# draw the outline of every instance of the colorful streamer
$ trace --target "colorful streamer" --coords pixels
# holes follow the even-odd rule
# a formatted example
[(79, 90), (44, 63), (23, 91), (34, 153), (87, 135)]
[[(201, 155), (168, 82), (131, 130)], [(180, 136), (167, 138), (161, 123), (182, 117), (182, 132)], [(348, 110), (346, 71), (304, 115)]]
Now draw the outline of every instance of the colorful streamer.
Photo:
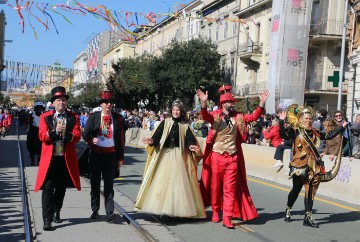
[[(146, 24), (140, 24), (139, 17), (142, 17), (146, 23), (156, 24), (161, 18), (168, 18), (172, 17), (177, 18), (189, 18), (189, 19), (205, 21), (212, 23), (222, 24), (223, 21), (234, 22), (247, 25), (247, 22), (253, 22), (252, 18), (244, 20), (236, 18), (212, 18), (209, 16), (214, 10), (209, 10), (205, 12), (189, 11), (185, 10), (187, 4), (180, 4), (173, 7), (173, 12), (166, 0), (161, 0), (168, 8), (168, 13), (156, 13), (152, 12), (144, 13), (125, 11), (110, 10), (104, 5), (92, 6), (83, 4), (77, 1), (67, 1), (66, 4), (56, 4), (43, 2), (29, 1), (22, 1), (16, 0), (14, 5), (10, 4), (8, 0), (6, 0), (8, 6), (9, 6), (16, 11), (20, 18), (20, 23), (22, 26), (22, 34), (25, 30), (25, 20), (22, 11), (27, 11), (28, 22), (34, 33), (35, 38), (38, 38), (34, 25), (31, 23), (30, 18), (34, 18), (45, 27), (45, 31), (49, 29), (48, 20), (50, 19), (58, 35), (59, 33), (56, 24), (50, 13), (55, 13), (61, 16), (68, 23), (73, 25), (73, 24), (68, 17), (61, 13), (61, 11), (82, 16), (90, 15), (95, 17), (100, 20), (104, 21), (116, 34), (125, 35), (130, 40), (140, 39), (149, 34), (152, 28)], [(136, 29), (144, 29), (141, 35), (137, 33), (133, 32), (127, 28), (132, 27)], [(41, 13), (41, 17), (31, 9), (35, 4), (37, 11)]]

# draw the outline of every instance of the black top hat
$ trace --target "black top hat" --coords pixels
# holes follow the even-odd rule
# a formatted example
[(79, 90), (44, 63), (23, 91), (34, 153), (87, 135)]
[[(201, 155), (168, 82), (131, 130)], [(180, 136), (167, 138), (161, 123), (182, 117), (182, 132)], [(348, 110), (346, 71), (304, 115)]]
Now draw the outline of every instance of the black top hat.
[(100, 99), (99, 104), (101, 104), (105, 102), (111, 102), (112, 104), (113, 100), (113, 95), (111, 91), (105, 90), (103, 91), (101, 91), (99, 97), (100, 95)]
[(66, 93), (66, 89), (62, 86), (56, 86), (58, 87), (54, 87), (51, 91), (52, 96), (51, 98), (51, 102), (53, 102), (56, 98), (61, 97), (65, 97), (67, 101), (69, 97)]

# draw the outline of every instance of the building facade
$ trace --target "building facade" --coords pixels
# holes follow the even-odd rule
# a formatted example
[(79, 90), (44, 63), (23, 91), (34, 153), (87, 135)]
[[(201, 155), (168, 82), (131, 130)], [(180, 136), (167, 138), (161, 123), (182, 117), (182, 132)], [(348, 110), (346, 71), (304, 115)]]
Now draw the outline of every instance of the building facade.
[(74, 97), (75, 97), (79, 96), (81, 92), (82, 92), (87, 79), (87, 61), (88, 57), (87, 52), (83, 51), (76, 57), (77, 58), (73, 61), (74, 69), (74, 84), (71, 90), (73, 93)]
[[(330, 0), (314, 0), (312, 7), (308, 49), (307, 58), (306, 76), (305, 83), (304, 104), (312, 106), (316, 109), (324, 108), (329, 111), (335, 111), (337, 102), (339, 73), (340, 65), (340, 51), (342, 35), (343, 17), (344, 11), (338, 11), (344, 9), (344, 1)], [(260, 92), (266, 88), (266, 83), (269, 73), (269, 61), (270, 31), (272, 19), (272, 0), (242, 0), (240, 6), (240, 10), (237, 16), (246, 22), (240, 28), (239, 40), (238, 61), (236, 81), (237, 85), (236, 92), (238, 98), (245, 97), (256, 97)], [(345, 101), (347, 90), (347, 79), (343, 84), (343, 98)]]
[(109, 74), (113, 72), (112, 65), (116, 63), (119, 59), (127, 58), (136, 56), (135, 55), (135, 51), (136, 43), (131, 42), (129, 41), (119, 40), (119, 42), (106, 51), (104, 52), (103, 59), (102, 73), (104, 74), (102, 77), (102, 82), (105, 86), (107, 80), (106, 80)]

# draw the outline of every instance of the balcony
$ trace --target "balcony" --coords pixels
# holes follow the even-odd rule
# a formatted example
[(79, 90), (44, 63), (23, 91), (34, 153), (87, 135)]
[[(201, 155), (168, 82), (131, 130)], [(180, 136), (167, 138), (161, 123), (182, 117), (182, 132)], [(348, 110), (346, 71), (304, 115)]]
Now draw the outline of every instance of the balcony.
[(327, 20), (319, 20), (317, 21), (311, 22), (309, 36), (310, 36), (314, 39), (342, 39), (343, 21)]
[(250, 40), (246, 43), (239, 44), (238, 54), (239, 56), (243, 61), (250, 60), (258, 62), (260, 62), (261, 57), (262, 53), (262, 44), (257, 43)]
[[(317, 76), (313, 77), (307, 77), (306, 79), (305, 88), (305, 92), (313, 93), (314, 92), (330, 92), (337, 93), (339, 88), (337, 82), (329, 81), (329, 77), (331, 81), (335, 77), (333, 76)], [(343, 93), (347, 93), (348, 85), (347, 80), (344, 80), (343, 84), (342, 85), (342, 91)]]
[(261, 93), (266, 89), (266, 82), (261, 82), (259, 83), (251, 84), (247, 84), (239, 86), (236, 87), (236, 91), (235, 95), (238, 97), (253, 96), (257, 96)]

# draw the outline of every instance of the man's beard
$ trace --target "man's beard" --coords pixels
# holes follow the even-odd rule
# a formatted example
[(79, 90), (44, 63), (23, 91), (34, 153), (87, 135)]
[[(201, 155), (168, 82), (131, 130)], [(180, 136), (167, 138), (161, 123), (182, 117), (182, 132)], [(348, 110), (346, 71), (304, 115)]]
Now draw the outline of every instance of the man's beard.
[(230, 113), (232, 113), (234, 110), (234, 106), (226, 106), (225, 109)]

